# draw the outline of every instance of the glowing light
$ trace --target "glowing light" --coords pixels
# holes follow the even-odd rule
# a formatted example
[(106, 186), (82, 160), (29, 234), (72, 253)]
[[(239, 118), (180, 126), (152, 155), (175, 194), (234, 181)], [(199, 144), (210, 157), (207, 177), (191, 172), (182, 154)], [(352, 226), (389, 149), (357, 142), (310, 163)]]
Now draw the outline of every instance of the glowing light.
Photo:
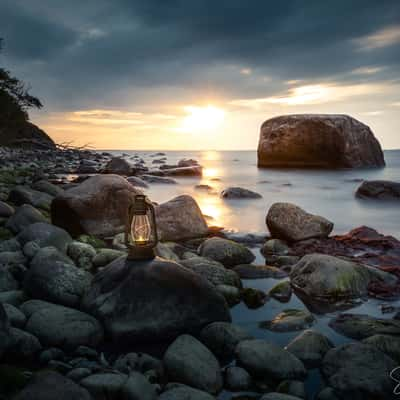
[(183, 119), (182, 124), (180, 130), (188, 132), (196, 132), (209, 131), (214, 129), (221, 125), (224, 119), (225, 113), (223, 110), (217, 107), (209, 105), (205, 107), (192, 106), (188, 106), (183, 109), (188, 115)]
[(203, 171), (203, 177), (208, 178), (213, 178), (218, 177), (219, 174), (218, 169), (214, 168), (204, 168)]

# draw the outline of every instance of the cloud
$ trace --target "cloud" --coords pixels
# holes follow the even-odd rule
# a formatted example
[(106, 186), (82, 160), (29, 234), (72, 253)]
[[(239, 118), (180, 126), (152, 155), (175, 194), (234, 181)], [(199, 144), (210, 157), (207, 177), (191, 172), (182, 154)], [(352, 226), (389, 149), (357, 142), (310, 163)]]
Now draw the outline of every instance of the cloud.
[(381, 66), (377, 67), (360, 67), (355, 69), (351, 71), (352, 74), (357, 75), (372, 75), (382, 71), (386, 68), (384, 67)]
[(355, 39), (355, 43), (359, 46), (359, 50), (368, 51), (382, 48), (394, 45), (400, 43), (400, 25), (386, 27), (371, 34), (361, 38)]

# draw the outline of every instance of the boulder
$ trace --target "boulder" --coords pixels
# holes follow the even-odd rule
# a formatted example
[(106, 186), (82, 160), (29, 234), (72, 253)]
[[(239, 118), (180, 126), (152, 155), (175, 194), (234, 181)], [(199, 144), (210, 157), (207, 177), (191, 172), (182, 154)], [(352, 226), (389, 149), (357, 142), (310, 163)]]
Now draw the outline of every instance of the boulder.
[(53, 247), (57, 248), (61, 252), (65, 253), (69, 244), (72, 240), (71, 236), (65, 230), (53, 225), (46, 223), (41, 222), (37, 222), (28, 226), (18, 234), (17, 239), (21, 246), (23, 246), (29, 242), (34, 242), (38, 244), (40, 248), (49, 247)]
[(377, 334), (368, 337), (362, 341), (363, 343), (374, 346), (394, 360), (398, 363), (400, 362), (400, 336), (395, 336), (387, 334)]
[(86, 180), (76, 187), (70, 189), (55, 198), (52, 203), (51, 210), (52, 223), (65, 229), (74, 236), (85, 234), (103, 236), (112, 236), (124, 230), (126, 223), (128, 206), (133, 202), (136, 195), (142, 193), (122, 177), (115, 175), (96, 175)]
[(23, 362), (32, 361), (37, 354), (41, 351), (42, 347), (37, 337), (23, 330), (16, 328), (10, 328), (10, 343), (7, 349), (6, 353), (6, 357), (11, 360), (18, 360)]
[(261, 279), (268, 278), (279, 279), (287, 277), (287, 273), (280, 269), (272, 266), (266, 265), (242, 264), (236, 266), (231, 269), (239, 275), (241, 279)]
[(177, 181), (173, 180), (175, 179), (159, 176), (152, 175), (144, 174), (146, 175), (141, 175), (141, 179), (148, 183), (165, 184), (177, 184)]
[(84, 309), (91, 314), (98, 317), (104, 324), (106, 330), (115, 342), (159, 342), (160, 338), (164, 340), (172, 339), (182, 333), (199, 333), (202, 327), (214, 321), (230, 321), (229, 309), (224, 299), (213, 286), (196, 274), (176, 263), (157, 258), (151, 261), (131, 261), (124, 257), (120, 257), (96, 274), (89, 289), (82, 301)]
[(92, 398), (86, 390), (69, 379), (56, 372), (48, 371), (36, 373), (33, 378), (29, 383), (20, 393), (15, 396), (14, 400), (55, 400), (53, 399), (62, 400), (92, 400)]
[(122, 158), (118, 157), (113, 157), (107, 164), (104, 169), (103, 173), (108, 174), (124, 175), (127, 176), (131, 175), (134, 170), (134, 169), (133, 165), (126, 160)]
[(360, 198), (369, 198), (383, 200), (400, 200), (400, 182), (387, 181), (383, 180), (376, 180), (372, 181), (364, 181), (358, 188), (356, 192), (356, 196)]
[(164, 356), (164, 363), (169, 380), (173, 382), (179, 382), (210, 393), (216, 394), (222, 389), (223, 381), (219, 363), (212, 353), (201, 343), (196, 339), (189, 335), (181, 335), (169, 346)]
[(158, 400), (216, 400), (216, 398), (208, 393), (197, 389), (195, 389), (185, 385), (178, 385), (164, 392), (159, 396)]
[(251, 377), (249, 373), (244, 369), (240, 367), (234, 366), (229, 366), (225, 371), (225, 385), (227, 389), (234, 392), (239, 391), (246, 391), (252, 388), (253, 382)]
[(11, 330), (10, 321), (5, 309), (4, 308), (2, 303), (0, 303), (0, 358), (4, 354), (12, 342), (11, 339), (10, 332)]
[(156, 216), (158, 233), (160, 241), (178, 241), (206, 236), (208, 232), (207, 224), (196, 201), (190, 195), (180, 195), (156, 207)]
[(127, 400), (156, 400), (158, 397), (154, 386), (149, 382), (145, 376), (137, 372), (132, 371), (127, 379), (121, 389), (121, 395), (122, 399)]
[(25, 277), (24, 284), (25, 291), (33, 298), (44, 300), (67, 306), (75, 307), (79, 305), (81, 298), (90, 285), (92, 277), (90, 273), (76, 267), (63, 258), (61, 254), (54, 249), (50, 248), (44, 248), (37, 253), (31, 262), (30, 267)]
[(96, 255), (96, 251), (91, 245), (77, 241), (73, 241), (68, 245), (67, 253), (79, 268), (86, 270), (90, 270), (93, 265), (93, 260)]
[(306, 375), (306, 370), (302, 362), (289, 352), (275, 345), (259, 339), (241, 341), (236, 348), (236, 354), (239, 364), (245, 368), (253, 377), (264, 378), (267, 376), (275, 381), (280, 381), (286, 379), (303, 379)]
[(228, 187), (221, 192), (221, 197), (227, 199), (255, 199), (262, 198), (262, 195), (256, 192), (246, 189), (239, 187)]
[(102, 249), (98, 249), (97, 253), (93, 259), (93, 266), (97, 268), (106, 266), (107, 265), (116, 259), (122, 256), (126, 255), (126, 252), (119, 250), (112, 249), (106, 248), (100, 248)]
[(220, 285), (228, 285), (237, 287), (241, 287), (241, 282), (239, 277), (234, 271), (226, 269), (222, 264), (217, 261), (214, 261), (204, 257), (195, 257), (197, 256), (178, 261), (180, 264), (201, 276), (207, 280), (215, 286)]
[(53, 197), (47, 194), (30, 188), (26, 186), (19, 185), (14, 187), (10, 192), (8, 197), (8, 201), (18, 206), (25, 204), (29, 204), (35, 207), (44, 209), (49, 211)]
[(277, 392), (280, 393), (286, 394), (292, 396), (296, 397), (294, 398), (306, 399), (306, 393), (305, 386), (304, 382), (300, 381), (292, 380), (285, 380), (280, 383), (276, 389)]
[(131, 177), (126, 178), (128, 182), (132, 185), (136, 187), (147, 188), (149, 187), (147, 183), (142, 179), (138, 177), (134, 176), (129, 176)]
[(103, 329), (99, 322), (91, 316), (80, 311), (62, 306), (53, 305), (41, 308), (31, 314), (27, 322), (25, 329), (30, 333), (37, 337), (42, 345), (48, 347), (59, 347), (70, 351), (81, 345), (95, 347), (100, 344), (103, 339)]
[[(19, 288), (19, 286), (18, 282), (11, 273), (6, 266), (2, 265), (0, 265), (0, 292), (5, 292), (15, 290)], [(5, 253), (0, 253), (0, 254), (4, 254)]]
[(293, 354), (299, 359), (308, 367), (312, 368), (320, 365), (325, 355), (333, 346), (331, 342), (327, 337), (320, 333), (312, 330), (306, 330), (298, 336), (293, 339), (286, 347), (287, 350)]
[(315, 301), (323, 301), (332, 302), (345, 299), (352, 299), (367, 295), (368, 291), (368, 285), (374, 281), (379, 281), (384, 283), (393, 285), (397, 283), (397, 278), (393, 275), (368, 266), (328, 255), (322, 254), (310, 254), (304, 256), (293, 268), (290, 275), (292, 286), (297, 290)]
[(179, 167), (183, 167), (198, 166), (199, 164), (197, 160), (193, 159), (182, 159), (178, 161), (177, 166)]
[(312, 238), (325, 238), (330, 234), (333, 228), (333, 223), (322, 217), (311, 214), (308, 213), (296, 205), (289, 203), (274, 203), (269, 210), (266, 219), (267, 226), (273, 237), (291, 242), (295, 242)]
[(162, 172), (163, 175), (174, 176), (196, 176), (201, 177), (202, 175), (202, 167), (198, 165), (194, 165), (194, 166), (171, 168), (163, 169)]
[(236, 346), (240, 341), (253, 338), (252, 336), (241, 327), (227, 322), (214, 322), (203, 328), (200, 334), (200, 340), (223, 362), (230, 361), (234, 358)]
[(23, 328), (26, 322), (26, 318), (25, 316), (18, 308), (11, 304), (6, 303), (2, 303), (11, 325), (18, 328)]
[(380, 145), (368, 126), (347, 115), (300, 114), (296, 115), (286, 115), (273, 118), (264, 122), (261, 127), (258, 148), (258, 167), (323, 168), (348, 168), (371, 167), (381, 167), (385, 166), (384, 156)]
[(232, 267), (241, 264), (251, 263), (255, 259), (255, 255), (245, 246), (236, 242), (218, 237), (213, 237), (204, 241), (199, 248), (199, 253), (200, 255), (222, 263), (226, 267)]
[(0, 218), (7, 218), (11, 217), (14, 213), (15, 211), (13, 207), (6, 203), (2, 201), (0, 201)]
[(281, 256), (285, 256), (289, 254), (290, 249), (285, 242), (279, 239), (270, 239), (265, 242), (261, 248), (260, 252), (265, 256), (276, 255)]
[(400, 337), (400, 321), (393, 319), (383, 319), (361, 314), (344, 313), (346, 314), (340, 314), (329, 322), (329, 326), (337, 332), (348, 337), (359, 340), (364, 339), (377, 334), (386, 334)]
[(64, 192), (64, 190), (59, 186), (52, 184), (52, 183), (45, 180), (39, 180), (41, 181), (36, 181), (32, 186), (32, 188), (36, 190), (41, 192), (46, 193), (51, 196), (54, 197)]
[(41, 212), (36, 209), (36, 208), (29, 204), (24, 204), (16, 209), (16, 212), (6, 221), (5, 227), (9, 229), (16, 234), (18, 233), (28, 226), (35, 223), (40, 222), (46, 222), (46, 219)]
[(284, 302), (284, 303), (289, 301), (291, 297), (292, 293), (291, 284), (290, 286), (290, 281), (282, 281), (284, 282), (280, 282), (273, 287), (269, 292), (269, 296), (279, 301)]
[(234, 286), (228, 285), (220, 284), (216, 286), (216, 288), (220, 294), (221, 293), (227, 302), (230, 307), (232, 307), (237, 304), (241, 302), (241, 296), (240, 289)]
[(366, 344), (358, 343), (350, 343), (339, 346), (328, 351), (323, 361), (322, 368), (323, 374), (327, 380), (328, 386), (332, 387), (339, 398), (359, 400), (370, 399), (389, 399), (393, 398), (393, 390), (396, 384), (390, 376), (392, 370), (397, 367), (397, 363), (375, 347)]
[(290, 309), (286, 309), (281, 312), (272, 319), (274, 320), (261, 322), (259, 325), (262, 328), (270, 330), (276, 332), (289, 332), (293, 331), (302, 330), (311, 326), (315, 322), (315, 318), (313, 316), (309, 311), (305, 310)]
[(101, 372), (89, 376), (85, 378), (80, 381), (80, 385), (87, 389), (90, 392), (94, 399), (105, 400), (112, 399), (116, 400), (123, 397), (119, 395), (121, 394), (121, 389), (129, 377), (126, 375), (109, 372)]

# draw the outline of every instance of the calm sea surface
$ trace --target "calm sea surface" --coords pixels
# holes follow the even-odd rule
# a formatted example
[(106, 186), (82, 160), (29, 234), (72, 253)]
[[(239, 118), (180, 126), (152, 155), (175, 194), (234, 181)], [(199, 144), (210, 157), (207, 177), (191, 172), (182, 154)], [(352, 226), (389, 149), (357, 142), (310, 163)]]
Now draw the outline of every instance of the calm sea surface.
[[(173, 164), (183, 158), (196, 158), (204, 168), (204, 176), (200, 178), (177, 178), (178, 185), (152, 184), (146, 192), (154, 202), (164, 202), (177, 195), (186, 193), (195, 197), (204, 213), (213, 218), (209, 223), (240, 232), (266, 232), (265, 219), (268, 209), (274, 202), (281, 201), (294, 203), (313, 213), (321, 215), (335, 223), (334, 233), (344, 233), (363, 224), (372, 227), (383, 233), (400, 237), (400, 207), (398, 203), (369, 201), (356, 199), (354, 193), (362, 180), (382, 179), (400, 181), (400, 150), (385, 151), (386, 168), (380, 169), (345, 170), (328, 171), (320, 170), (310, 170), (258, 169), (256, 165), (256, 151), (232, 151), (165, 152), (169, 164)], [(281, 303), (273, 299), (268, 300), (264, 306), (254, 310), (247, 309), (242, 302), (231, 309), (233, 322), (245, 328), (255, 336), (283, 346), (287, 344), (301, 332), (278, 333), (259, 328), (259, 322), (273, 319), (282, 310), (291, 308), (310, 309), (294, 293), (288, 303)], [(328, 322), (340, 312), (335, 312), (321, 314), (313, 313), (316, 321), (312, 328), (325, 334), (336, 346), (352, 340), (338, 334), (329, 327)], [(253, 200), (222, 200), (218, 194), (225, 188), (230, 186), (239, 186), (259, 192), (264, 198)], [(382, 314), (381, 310), (382, 300), (369, 299), (346, 311), (348, 312), (366, 314), (384, 318), (391, 318), (394, 313)], [(306, 386), (308, 398), (313, 400), (323, 384), (319, 369), (309, 371)], [(243, 286), (257, 288), (267, 292), (281, 280), (271, 279), (259, 279), (257, 280), (243, 280)], [(151, 157), (155, 152), (126, 152), (130, 155), (139, 154), (150, 167), (155, 157)], [(216, 193), (210, 194), (195, 190), (194, 186), (201, 183), (211, 185)], [(265, 261), (257, 248), (253, 248), (257, 263), (264, 264)], [(231, 393), (223, 392), (217, 397), (221, 400), (231, 399)], [(400, 301), (396, 301), (391, 304), (399, 308)], [(117, 155), (123, 152), (112, 151)]]

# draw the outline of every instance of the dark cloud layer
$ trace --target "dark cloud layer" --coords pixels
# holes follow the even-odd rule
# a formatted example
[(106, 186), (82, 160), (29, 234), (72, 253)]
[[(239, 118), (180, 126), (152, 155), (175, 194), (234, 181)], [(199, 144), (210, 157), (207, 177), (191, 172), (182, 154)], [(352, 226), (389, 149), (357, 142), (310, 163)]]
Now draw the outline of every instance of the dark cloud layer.
[[(219, 95), (247, 97), (267, 95), (279, 89), (279, 82), (290, 79), (362, 79), (348, 73), (354, 69), (366, 66), (385, 66), (380, 78), (394, 78), (400, 65), (399, 43), (366, 51), (360, 50), (357, 39), (391, 26), (400, 25), (400, 0), (327, 1), (313, 0), (284, 0), (279, 2), (232, 0), (114, 0), (63, 1), (45, 0), (17, 1), (3, 0), (0, 4), (0, 36), (6, 40), (6, 50), (2, 61), (22, 75), (44, 99), (58, 107), (80, 107), (92, 104), (106, 104), (126, 95), (126, 88), (133, 88), (136, 103), (144, 101), (147, 93), (168, 88), (173, 94), (210, 88)], [(244, 68), (252, 68), (253, 75), (273, 77), (268, 83), (261, 84), (249, 78), (245, 79), (237, 72)]]

